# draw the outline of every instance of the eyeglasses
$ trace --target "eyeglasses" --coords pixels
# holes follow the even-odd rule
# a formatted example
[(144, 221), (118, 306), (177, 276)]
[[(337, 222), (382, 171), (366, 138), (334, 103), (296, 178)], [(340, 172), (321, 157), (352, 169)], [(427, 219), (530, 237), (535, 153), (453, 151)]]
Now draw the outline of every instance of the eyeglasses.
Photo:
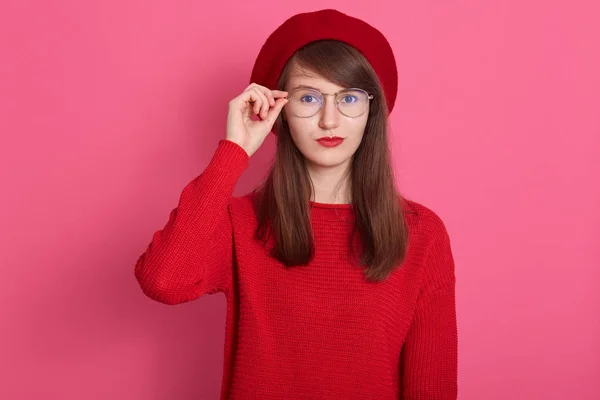
[(336, 93), (323, 93), (315, 89), (309, 88), (298, 88), (289, 93), (287, 98), (289, 102), (287, 105), (295, 116), (302, 118), (312, 117), (318, 113), (325, 103), (325, 96), (334, 96), (336, 108), (344, 115), (351, 118), (355, 118), (361, 116), (368, 110), (370, 101), (374, 97), (363, 90), (358, 88), (351, 88), (340, 91)]

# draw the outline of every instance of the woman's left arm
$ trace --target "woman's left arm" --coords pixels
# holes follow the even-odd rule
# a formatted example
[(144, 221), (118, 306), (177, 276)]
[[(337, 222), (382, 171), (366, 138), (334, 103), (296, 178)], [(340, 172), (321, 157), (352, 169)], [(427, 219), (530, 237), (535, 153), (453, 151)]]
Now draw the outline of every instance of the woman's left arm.
[(413, 319), (402, 349), (400, 365), (402, 384), (402, 400), (455, 400), (457, 396), (458, 343), (455, 295), (455, 273), (454, 261), (447, 232), (444, 225), (437, 215), (433, 214), (426, 225), (429, 238), (427, 245), (421, 292), (416, 307)]

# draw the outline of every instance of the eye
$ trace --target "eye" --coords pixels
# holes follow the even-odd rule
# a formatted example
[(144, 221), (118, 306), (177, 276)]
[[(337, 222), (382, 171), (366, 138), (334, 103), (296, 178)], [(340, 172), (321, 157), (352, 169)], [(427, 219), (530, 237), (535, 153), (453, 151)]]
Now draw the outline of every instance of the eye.
[(309, 95), (304, 95), (300, 98), (301, 102), (311, 103), (312, 102), (318, 102), (318, 100), (315, 96), (308, 94)]
[(357, 96), (349, 94), (346, 95), (342, 97), (341, 102), (349, 104), (356, 103), (358, 100)]

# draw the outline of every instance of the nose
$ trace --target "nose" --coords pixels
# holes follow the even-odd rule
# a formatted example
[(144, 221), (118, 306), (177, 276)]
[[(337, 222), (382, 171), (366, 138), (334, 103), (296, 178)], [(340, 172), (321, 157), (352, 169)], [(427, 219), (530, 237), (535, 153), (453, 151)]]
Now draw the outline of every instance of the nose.
[(324, 103), (322, 108), (320, 112), (319, 126), (323, 129), (329, 130), (335, 128), (339, 125), (340, 118), (340, 114), (336, 107), (335, 100), (332, 96), (324, 96)]

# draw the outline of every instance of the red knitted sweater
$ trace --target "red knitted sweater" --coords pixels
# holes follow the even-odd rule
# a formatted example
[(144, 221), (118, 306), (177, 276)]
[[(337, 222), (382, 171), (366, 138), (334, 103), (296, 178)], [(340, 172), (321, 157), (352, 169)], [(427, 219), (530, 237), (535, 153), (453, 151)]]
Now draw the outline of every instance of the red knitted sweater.
[(248, 154), (232, 141), (222, 140), (206, 170), (183, 189), (178, 206), (172, 211), (165, 227), (155, 233), (147, 249), (136, 264), (135, 275), (144, 293), (159, 302), (175, 304), (193, 300), (205, 294), (224, 292), (227, 299), (225, 356), (221, 400), (350, 400), (457, 399), (457, 335), (454, 262), (445, 225), (434, 212), (415, 202), (409, 202), (405, 213), (409, 228), (409, 246), (406, 262), (383, 282), (371, 284), (365, 280), (362, 270), (350, 263), (348, 243), (352, 230), (353, 214), (351, 205), (312, 204), (311, 217), (315, 243), (315, 256), (309, 265), (289, 268), (269, 256), (262, 243), (253, 239), (257, 223), (249, 195), (233, 198), (234, 185), (248, 165)]

